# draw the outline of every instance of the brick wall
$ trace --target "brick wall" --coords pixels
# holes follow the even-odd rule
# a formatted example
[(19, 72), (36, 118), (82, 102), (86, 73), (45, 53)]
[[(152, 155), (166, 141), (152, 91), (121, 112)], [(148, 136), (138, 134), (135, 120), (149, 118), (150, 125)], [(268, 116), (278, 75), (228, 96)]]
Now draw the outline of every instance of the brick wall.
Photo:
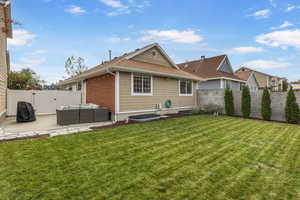
[(110, 111), (114, 112), (115, 110), (115, 78), (114, 76), (110, 74), (100, 76), (96, 77), (86, 80), (86, 103), (91, 103), (106, 107), (110, 109)]

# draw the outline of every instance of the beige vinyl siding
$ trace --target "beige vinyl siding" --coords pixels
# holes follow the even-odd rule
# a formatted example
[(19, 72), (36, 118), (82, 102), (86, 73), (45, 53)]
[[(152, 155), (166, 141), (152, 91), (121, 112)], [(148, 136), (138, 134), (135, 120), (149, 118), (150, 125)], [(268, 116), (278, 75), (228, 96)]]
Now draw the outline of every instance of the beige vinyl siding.
[[(159, 51), (156, 47), (154, 47), (137, 56), (131, 59), (142, 62), (154, 64), (163, 66), (172, 67), (172, 66), (169, 62)], [(155, 56), (153, 56), (152, 52), (155, 52)]]
[(262, 88), (267, 87), (268, 85), (268, 79), (269, 77), (260, 73), (258, 73), (254, 72), (254, 76), (255, 75), (258, 82), (259, 83), (259, 87)]
[[(6, 34), (2, 30), (5, 26), (2, 19), (2, 21), (0, 21), (0, 25), (1, 29), (0, 34), (0, 117), (1, 119), (1, 115), (6, 109), (6, 97), (7, 79), (7, 71), (8, 69), (7, 64), (7, 60), (6, 55), (7, 55), (6, 51), (7, 47), (6, 38)], [(4, 9), (1, 5), (0, 8), (0, 17), (1, 19), (5, 18), (4, 13)]]
[(120, 107), (120, 112), (137, 111), (146, 110), (150, 110), (155, 109), (155, 104), (162, 104), (163, 109), (165, 107), (164, 104), (166, 100), (170, 99), (172, 102), (173, 108), (195, 106), (196, 104), (196, 89), (195, 91), (196, 84), (194, 81), (193, 86), (193, 96), (179, 96), (179, 84), (177, 79), (166, 78), (162, 77), (157, 77), (153, 76), (153, 96), (131, 96), (131, 73), (120, 72), (120, 91), (119, 95), (120, 101), (119, 103)]

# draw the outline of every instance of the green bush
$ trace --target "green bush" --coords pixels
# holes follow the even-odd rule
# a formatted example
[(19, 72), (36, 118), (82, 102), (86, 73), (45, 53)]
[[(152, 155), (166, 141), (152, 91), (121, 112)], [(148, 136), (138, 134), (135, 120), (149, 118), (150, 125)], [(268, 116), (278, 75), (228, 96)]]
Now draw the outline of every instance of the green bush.
[(285, 113), (286, 119), (288, 123), (297, 124), (299, 123), (300, 119), (299, 111), (299, 107), (296, 101), (296, 98), (294, 92), (292, 88), (289, 89), (291, 90), (289, 90), (286, 102)]
[(235, 112), (234, 107), (234, 100), (232, 90), (231, 90), (228, 88), (226, 88), (224, 97), (225, 105), (225, 113), (230, 116), (233, 116)]
[(241, 106), (243, 117), (248, 118), (249, 118), (249, 117), (251, 113), (251, 97), (249, 88), (246, 85), (244, 88), (243, 86), (242, 93), (242, 97), (241, 101), (242, 105)]
[(270, 120), (272, 115), (271, 101), (270, 94), (268, 88), (265, 88), (263, 92), (261, 106), (261, 114), (264, 120)]

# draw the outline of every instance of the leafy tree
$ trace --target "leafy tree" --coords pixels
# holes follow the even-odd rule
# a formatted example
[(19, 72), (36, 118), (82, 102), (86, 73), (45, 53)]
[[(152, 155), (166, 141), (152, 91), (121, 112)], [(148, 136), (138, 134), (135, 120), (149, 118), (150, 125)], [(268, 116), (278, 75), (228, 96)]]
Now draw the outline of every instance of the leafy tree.
[(225, 111), (227, 115), (232, 116), (233, 116), (235, 112), (234, 109), (234, 100), (232, 90), (231, 90), (228, 88), (226, 88), (224, 97), (225, 105)]
[(70, 56), (65, 63), (65, 67), (67, 75), (71, 77), (81, 74), (83, 71), (87, 70), (87, 68), (84, 62), (86, 61), (84, 59), (80, 57), (76, 58), (74, 56)]
[(44, 83), (45, 85), (45, 81), (41, 80), (40, 78), (32, 69), (26, 68), (27, 69), (23, 69), (20, 71), (11, 71), (8, 76), (8, 87), (9, 89), (24, 90), (34, 89), (38, 90), (42, 89), (43, 85)]
[(286, 102), (285, 113), (286, 119), (288, 123), (298, 124), (300, 120), (299, 109), (299, 107), (296, 101), (296, 98), (292, 87), (291, 87), (288, 93), (287, 99)]
[(261, 106), (261, 114), (264, 120), (268, 120), (268, 122), (271, 118), (272, 114), (271, 101), (270, 94), (268, 88), (265, 88), (263, 92)]
[(246, 86), (244, 86), (242, 90), (242, 100), (241, 98), (242, 105), (242, 109), (241, 107), (242, 111), (243, 117), (248, 118), (249, 118), (251, 111), (251, 97), (249, 88)]

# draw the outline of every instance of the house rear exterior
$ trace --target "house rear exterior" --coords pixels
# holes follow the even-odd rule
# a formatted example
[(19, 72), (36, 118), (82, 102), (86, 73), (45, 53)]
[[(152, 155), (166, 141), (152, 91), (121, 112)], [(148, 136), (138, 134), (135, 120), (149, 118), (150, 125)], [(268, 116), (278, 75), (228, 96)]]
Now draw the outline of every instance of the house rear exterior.
[(246, 82), (235, 75), (229, 60), (228, 56), (224, 55), (220, 55), (222, 56), (217, 56), (209, 58), (202, 57), (200, 60), (196, 60), (179, 64), (177, 65), (183, 70), (199, 77), (206, 80), (205, 81), (199, 82), (197, 86), (200, 89), (205, 89), (203, 90), (212, 89), (222, 89), (229, 88), (233, 90), (240, 90), (245, 83)]
[(179, 69), (159, 45), (155, 43), (127, 54), (125, 54), (111, 61), (91, 69), (78, 76), (65, 80), (59, 84), (62, 85), (78, 84), (78, 82), (82, 82), (82, 89), (84, 98), (83, 103), (92, 103), (109, 108), (113, 115), (115, 121), (125, 120), (130, 116), (152, 113), (163, 114), (177, 112), (181, 110), (189, 110), (197, 105), (196, 84), (202, 79)]
[(7, 38), (11, 38), (12, 37), (11, 16), (11, 8), (9, 3), (7, 2), (0, 2), (0, 120), (4, 118), (6, 114), (7, 96), (7, 82), (9, 67), (9, 54), (7, 50)]

